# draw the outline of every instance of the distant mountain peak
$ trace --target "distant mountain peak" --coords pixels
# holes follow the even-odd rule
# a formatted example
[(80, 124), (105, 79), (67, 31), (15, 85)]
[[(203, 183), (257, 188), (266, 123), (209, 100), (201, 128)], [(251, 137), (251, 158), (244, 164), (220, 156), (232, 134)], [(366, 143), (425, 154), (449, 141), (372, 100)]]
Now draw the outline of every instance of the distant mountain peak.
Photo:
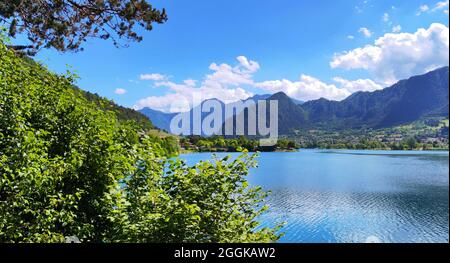
[(287, 101), (294, 103), (292, 100), (286, 93), (282, 92), (279, 92), (275, 93), (268, 98), (268, 100), (272, 100)]
[(289, 98), (289, 97), (285, 92), (281, 91), (276, 93), (275, 93), (271, 96), (274, 97), (272, 96), (281, 97), (285, 97)]
[(243, 100), (245, 101), (250, 100), (264, 100), (270, 97), (272, 95), (270, 94), (256, 94), (252, 96), (247, 98), (248, 99)]

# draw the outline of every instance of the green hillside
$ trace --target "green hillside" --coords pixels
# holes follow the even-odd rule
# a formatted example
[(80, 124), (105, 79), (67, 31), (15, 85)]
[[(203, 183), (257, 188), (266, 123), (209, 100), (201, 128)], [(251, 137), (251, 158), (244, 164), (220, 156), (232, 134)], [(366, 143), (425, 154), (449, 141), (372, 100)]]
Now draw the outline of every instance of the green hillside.
[[(75, 94), (79, 97), (83, 97), (89, 101), (94, 103), (98, 109), (105, 111), (110, 111), (114, 112), (118, 120), (122, 122), (133, 121), (140, 127), (145, 130), (156, 129), (152, 123), (146, 116), (139, 112), (129, 108), (118, 105), (114, 102), (105, 98), (101, 97), (100, 95), (96, 94), (80, 89), (74, 85), (69, 85), (68, 88), (71, 88)], [(28, 57), (23, 57), (22, 62), (26, 65), (36, 70), (42, 70), (45, 66), (42, 65)]]
[(150, 120), (145, 116), (139, 112), (129, 108), (118, 105), (112, 101), (101, 97), (97, 94), (92, 93), (87, 91), (84, 91), (76, 87), (73, 87), (76, 92), (79, 92), (81, 96), (85, 97), (87, 100), (95, 103), (99, 109), (106, 111), (113, 111), (116, 115), (119, 121), (133, 121), (145, 130), (156, 129)]

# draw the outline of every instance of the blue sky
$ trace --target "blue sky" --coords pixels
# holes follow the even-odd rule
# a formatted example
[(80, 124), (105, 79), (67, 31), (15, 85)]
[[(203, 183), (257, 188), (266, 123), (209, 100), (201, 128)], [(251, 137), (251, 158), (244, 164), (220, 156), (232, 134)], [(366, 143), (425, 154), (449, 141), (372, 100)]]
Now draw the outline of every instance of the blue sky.
[(147, 106), (168, 111), (170, 101), (198, 90), (207, 97), (215, 97), (225, 100), (235, 100), (252, 94), (284, 91), (290, 96), (303, 100), (316, 99), (320, 97), (339, 100), (356, 91), (363, 90), (372, 91), (389, 85), (401, 78), (420, 73), (438, 66), (448, 65), (448, 1), (411, 0), (407, 1), (367, 0), (308, 1), (280, 0), (250, 0), (234, 1), (204, 0), (188, 1), (148, 0), (157, 7), (166, 7), (169, 19), (165, 24), (155, 26), (152, 32), (141, 32), (145, 39), (140, 43), (131, 43), (130, 47), (117, 49), (108, 41), (90, 39), (84, 47), (85, 51), (78, 53), (59, 53), (53, 50), (44, 50), (36, 57), (52, 70), (63, 73), (69, 66), (80, 76), (79, 87), (112, 99), (122, 105), (137, 108)]

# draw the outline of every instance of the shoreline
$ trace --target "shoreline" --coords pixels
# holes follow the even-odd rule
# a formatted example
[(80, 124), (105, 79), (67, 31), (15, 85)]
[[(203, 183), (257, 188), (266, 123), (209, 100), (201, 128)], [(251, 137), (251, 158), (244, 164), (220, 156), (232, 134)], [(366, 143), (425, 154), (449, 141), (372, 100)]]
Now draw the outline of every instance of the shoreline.
[[(265, 153), (280, 153), (295, 152), (299, 152), (303, 150), (327, 150), (334, 151), (338, 150), (353, 151), (378, 151), (399, 152), (445, 152), (449, 153), (449, 149), (431, 149), (427, 150), (421, 149), (407, 149), (403, 150), (381, 149), (364, 149), (332, 148), (298, 148), (300, 149), (290, 150), (286, 150), (266, 151), (262, 152), (260, 151), (247, 151), (250, 153), (258, 153), (256, 152)], [(184, 151), (179, 153), (179, 155), (186, 154), (212, 153), (243, 153), (239, 151)]]

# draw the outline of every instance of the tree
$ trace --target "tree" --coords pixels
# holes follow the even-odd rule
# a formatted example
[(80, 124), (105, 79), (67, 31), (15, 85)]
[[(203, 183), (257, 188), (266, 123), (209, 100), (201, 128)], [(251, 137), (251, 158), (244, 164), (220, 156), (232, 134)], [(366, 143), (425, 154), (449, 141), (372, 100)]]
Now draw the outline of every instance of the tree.
[(146, 30), (152, 30), (154, 23), (163, 23), (167, 20), (166, 9), (158, 10), (144, 0), (23, 0), (10, 0), (8, 1), (0, 1), (0, 22), (9, 25), (9, 36), (15, 37), (17, 33), (24, 33), (30, 41), (31, 45), (10, 46), (15, 50), (28, 50), (28, 54), (34, 54), (41, 48), (54, 48), (59, 51), (78, 51), (84, 49), (80, 46), (88, 38), (112, 39), (114, 45), (119, 46), (119, 39), (125, 38), (130, 41), (141, 41), (142, 37), (135, 32), (138, 25)]
[(412, 150), (416, 148), (417, 146), (417, 140), (413, 137), (412, 136), (405, 139), (407, 140), (404, 140), (404, 144), (406, 144), (408, 148), (408, 149)]

